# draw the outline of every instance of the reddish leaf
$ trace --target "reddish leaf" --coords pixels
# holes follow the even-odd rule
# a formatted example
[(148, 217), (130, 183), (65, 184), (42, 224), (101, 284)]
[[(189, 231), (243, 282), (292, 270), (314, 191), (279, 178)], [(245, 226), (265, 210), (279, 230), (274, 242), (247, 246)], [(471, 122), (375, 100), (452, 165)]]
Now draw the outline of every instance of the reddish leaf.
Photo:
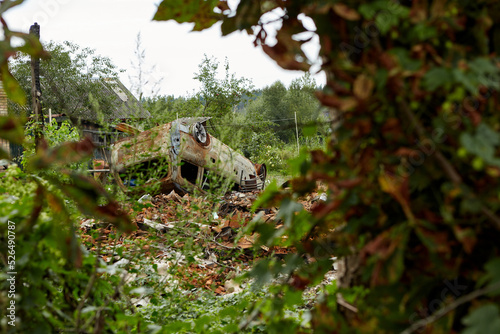
[(337, 3), (333, 4), (333, 9), (336, 14), (343, 18), (347, 20), (354, 21), (360, 20), (361, 17), (357, 11), (353, 9), (342, 3)]
[(32, 158), (29, 164), (29, 168), (33, 170), (38, 170), (48, 168), (53, 168), (56, 166), (62, 166), (81, 161), (82, 159), (92, 157), (94, 146), (90, 138), (85, 137), (84, 139), (78, 142), (67, 142), (51, 149), (40, 149), (35, 157)]

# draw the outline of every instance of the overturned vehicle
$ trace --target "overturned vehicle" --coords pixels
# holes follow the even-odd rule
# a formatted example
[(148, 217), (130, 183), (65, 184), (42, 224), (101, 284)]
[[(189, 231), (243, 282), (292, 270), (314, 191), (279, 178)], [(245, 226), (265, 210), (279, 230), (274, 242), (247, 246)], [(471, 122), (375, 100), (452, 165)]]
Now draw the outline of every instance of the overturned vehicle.
[(141, 132), (134, 136), (115, 142), (112, 148), (111, 161), (111, 172), (120, 188), (129, 193), (160, 192), (167, 193), (173, 190), (182, 194), (198, 189), (203, 191), (211, 188), (220, 187), (241, 191), (250, 191), (263, 189), (267, 173), (265, 164), (255, 164), (214, 137), (206, 131), (206, 123), (209, 118), (182, 118), (175, 121)]

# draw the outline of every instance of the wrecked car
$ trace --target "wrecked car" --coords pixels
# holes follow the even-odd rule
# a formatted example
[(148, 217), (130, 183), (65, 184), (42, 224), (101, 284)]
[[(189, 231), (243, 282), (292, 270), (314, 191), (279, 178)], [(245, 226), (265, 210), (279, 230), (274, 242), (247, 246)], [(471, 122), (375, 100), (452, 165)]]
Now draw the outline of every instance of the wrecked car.
[(203, 191), (214, 187), (227, 185), (234, 190), (243, 191), (250, 191), (263, 189), (267, 173), (265, 164), (255, 164), (211, 135), (206, 130), (206, 123), (209, 118), (182, 118), (175, 121), (161, 125), (133, 136), (115, 142), (112, 148), (111, 159), (111, 171), (117, 183), (125, 192), (143, 193), (147, 187), (156, 186), (155, 192), (167, 193), (173, 190), (179, 193), (193, 192), (196, 188)]

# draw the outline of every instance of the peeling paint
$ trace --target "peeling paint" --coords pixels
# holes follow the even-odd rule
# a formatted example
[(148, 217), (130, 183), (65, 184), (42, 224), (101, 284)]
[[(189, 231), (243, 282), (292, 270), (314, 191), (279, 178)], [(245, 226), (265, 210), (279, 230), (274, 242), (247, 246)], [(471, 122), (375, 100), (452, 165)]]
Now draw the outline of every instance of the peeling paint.
[[(141, 193), (144, 187), (154, 184), (158, 186), (159, 192), (167, 192), (174, 190), (181, 193), (186, 192), (191, 192), (196, 188), (203, 190), (208, 188), (213, 180), (211, 176), (221, 177), (225, 180), (234, 183), (236, 189), (240, 191), (250, 191), (263, 189), (267, 172), (265, 164), (255, 164), (208, 133), (205, 128), (206, 122), (209, 118), (182, 118), (140, 133), (133, 137), (123, 139), (115, 143), (112, 148), (111, 164), (111, 171), (117, 183), (124, 191)], [(142, 184), (138, 179), (142, 177)]]

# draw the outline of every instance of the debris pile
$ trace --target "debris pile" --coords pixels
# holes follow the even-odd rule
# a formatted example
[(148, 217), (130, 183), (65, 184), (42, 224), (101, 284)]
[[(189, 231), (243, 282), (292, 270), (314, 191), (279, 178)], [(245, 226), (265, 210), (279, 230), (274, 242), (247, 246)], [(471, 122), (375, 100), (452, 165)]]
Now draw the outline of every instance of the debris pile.
[[(115, 252), (115, 248), (123, 246), (127, 249), (138, 251), (141, 259), (150, 259), (152, 263), (157, 263), (157, 273), (161, 275), (166, 272), (165, 268), (175, 266), (175, 270), (168, 274), (169, 279), (174, 271), (176, 277), (171, 279), (186, 285), (184, 288), (200, 288), (209, 289), (220, 295), (239, 291), (240, 287), (232, 279), (250, 266), (251, 262), (261, 257), (276, 256), (280, 257), (293, 251), (292, 249), (275, 247), (271, 249), (263, 245), (259, 251), (253, 251), (256, 236), (239, 233), (258, 214), (266, 221), (279, 227), (282, 221), (276, 220), (278, 208), (252, 210), (252, 206), (260, 192), (230, 192), (221, 198), (209, 200), (205, 197), (186, 194), (182, 197), (175, 192), (153, 196), (144, 196), (134, 205), (129, 206), (129, 213), (138, 229), (130, 234), (118, 236), (113, 226), (83, 219), (80, 229), (82, 240), (91, 251), (102, 250), (101, 257), (103, 261), (111, 265), (124, 259)], [(190, 237), (194, 244), (202, 248), (204, 253), (194, 256), (194, 261), (186, 261), (181, 254), (181, 248), (185, 246), (186, 235)], [(315, 194), (300, 202), (308, 211), (320, 195)]]

